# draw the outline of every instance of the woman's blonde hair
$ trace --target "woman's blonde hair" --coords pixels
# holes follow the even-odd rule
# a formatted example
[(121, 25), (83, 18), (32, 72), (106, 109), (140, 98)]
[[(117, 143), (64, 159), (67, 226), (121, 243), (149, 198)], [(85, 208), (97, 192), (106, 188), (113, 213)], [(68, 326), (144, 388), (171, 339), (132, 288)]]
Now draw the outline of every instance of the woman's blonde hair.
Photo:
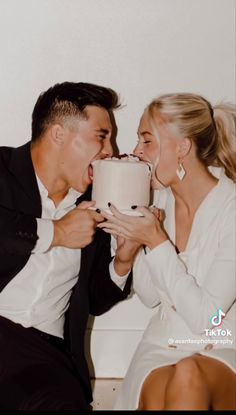
[(207, 166), (212, 166), (223, 167), (227, 176), (236, 182), (236, 135), (235, 131), (236, 123), (236, 105), (224, 103), (213, 106), (202, 96), (190, 93), (173, 93), (162, 95), (148, 104), (147, 111), (153, 122), (159, 118), (163, 123), (172, 123), (176, 125), (181, 135), (190, 138), (195, 144), (198, 158)]

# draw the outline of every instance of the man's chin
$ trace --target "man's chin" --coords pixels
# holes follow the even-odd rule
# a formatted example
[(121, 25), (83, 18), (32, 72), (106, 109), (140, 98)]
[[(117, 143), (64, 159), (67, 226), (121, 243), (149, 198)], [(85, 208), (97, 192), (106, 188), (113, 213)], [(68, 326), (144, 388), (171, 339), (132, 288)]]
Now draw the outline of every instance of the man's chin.
[(76, 190), (81, 193), (85, 193), (92, 184), (92, 181), (90, 180), (81, 184), (80, 185)]

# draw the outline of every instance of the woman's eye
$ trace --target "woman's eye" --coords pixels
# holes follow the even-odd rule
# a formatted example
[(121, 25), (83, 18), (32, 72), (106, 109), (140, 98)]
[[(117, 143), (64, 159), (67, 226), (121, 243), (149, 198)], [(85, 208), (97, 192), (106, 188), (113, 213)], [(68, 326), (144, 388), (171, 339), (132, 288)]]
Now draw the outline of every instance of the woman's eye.
[(147, 144), (151, 143), (151, 140), (146, 140), (142, 143)]

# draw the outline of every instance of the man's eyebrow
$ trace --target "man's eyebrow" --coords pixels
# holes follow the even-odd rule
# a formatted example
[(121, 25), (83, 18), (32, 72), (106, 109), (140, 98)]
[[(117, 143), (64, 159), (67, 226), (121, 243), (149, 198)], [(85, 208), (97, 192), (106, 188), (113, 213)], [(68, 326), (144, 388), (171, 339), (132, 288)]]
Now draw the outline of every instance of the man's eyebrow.
[(98, 128), (100, 129), (96, 129), (95, 131), (101, 133), (99, 132), (106, 134), (110, 133), (109, 132), (109, 130), (102, 128)]

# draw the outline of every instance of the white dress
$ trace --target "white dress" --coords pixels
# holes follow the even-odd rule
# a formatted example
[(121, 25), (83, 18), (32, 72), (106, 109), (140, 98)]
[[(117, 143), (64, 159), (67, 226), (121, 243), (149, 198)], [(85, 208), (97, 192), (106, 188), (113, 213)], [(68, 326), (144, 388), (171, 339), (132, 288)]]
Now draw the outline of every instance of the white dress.
[[(147, 252), (141, 251), (134, 266), (134, 290), (140, 298), (143, 303), (149, 307), (156, 307), (157, 312), (153, 315), (136, 350), (126, 375), (114, 409), (119, 410), (137, 410), (140, 391), (144, 380), (153, 369), (176, 363), (182, 358), (198, 353), (215, 358), (229, 366), (232, 370), (236, 371), (235, 326), (236, 302), (236, 275), (235, 271), (236, 233), (236, 185), (222, 173), (218, 183), (209, 193), (196, 212), (188, 242), (185, 251), (177, 255), (174, 247), (170, 241), (166, 241), (151, 251)], [(165, 227), (171, 241), (175, 242), (174, 197), (169, 189), (159, 191), (159, 207), (164, 208), (166, 213)], [(219, 316), (219, 309), (226, 314), (220, 325), (216, 327), (218, 316), (214, 320), (214, 326), (211, 320), (214, 315)]]

